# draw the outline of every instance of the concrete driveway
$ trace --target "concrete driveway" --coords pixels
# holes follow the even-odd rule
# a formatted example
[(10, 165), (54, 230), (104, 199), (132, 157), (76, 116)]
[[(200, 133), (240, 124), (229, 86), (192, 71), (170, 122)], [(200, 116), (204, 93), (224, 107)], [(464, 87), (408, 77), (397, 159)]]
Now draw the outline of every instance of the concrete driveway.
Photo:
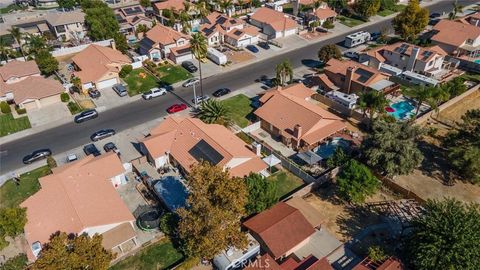
[(97, 107), (97, 111), (102, 111), (125, 104), (137, 99), (141, 98), (140, 95), (135, 96), (133, 97), (125, 96), (121, 97), (110, 87), (108, 88), (100, 89), (101, 96), (98, 98), (93, 100)]
[(27, 112), (28, 117), (30, 121), (32, 127), (35, 127), (55, 122), (63, 122), (74, 119), (73, 118), (65, 103), (58, 103), (54, 104), (43, 107), (39, 109), (29, 110)]

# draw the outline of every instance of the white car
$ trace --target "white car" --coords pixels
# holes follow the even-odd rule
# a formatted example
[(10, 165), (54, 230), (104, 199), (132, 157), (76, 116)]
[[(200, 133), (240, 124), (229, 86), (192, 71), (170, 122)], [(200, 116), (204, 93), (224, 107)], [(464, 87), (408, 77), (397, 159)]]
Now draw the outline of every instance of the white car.
[(348, 51), (344, 53), (344, 56), (348, 58), (354, 59), (359, 58), (359, 54), (356, 52), (350, 51)]
[(193, 100), (192, 98), (192, 103), (197, 104), (203, 101), (206, 101), (210, 99), (211, 98), (207, 95), (202, 95), (204, 96), (196, 96), (196, 103), (194, 98)]
[(185, 82), (184, 82), (182, 86), (185, 87), (189, 87), (195, 85), (193, 84), (197, 84), (201, 81), (197, 78), (192, 78), (194, 79), (190, 79)]
[(145, 100), (149, 100), (156, 97), (162, 96), (167, 94), (167, 90), (164, 88), (153, 88), (148, 91), (142, 94), (142, 96)]

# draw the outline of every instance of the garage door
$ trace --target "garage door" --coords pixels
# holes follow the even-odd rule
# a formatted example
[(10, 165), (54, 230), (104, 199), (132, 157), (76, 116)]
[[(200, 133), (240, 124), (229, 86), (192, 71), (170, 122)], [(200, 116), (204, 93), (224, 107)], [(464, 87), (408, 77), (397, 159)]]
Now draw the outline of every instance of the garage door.
[(97, 89), (101, 89), (110, 87), (117, 83), (117, 79), (116, 78), (112, 78), (112, 79), (105, 80), (100, 82), (96, 84)]
[(35, 101), (31, 101), (29, 102), (23, 103), (23, 107), (27, 110), (33, 110), (38, 108), (36, 103)]
[(60, 102), (60, 96), (58, 95), (54, 95), (49, 97), (43, 98), (39, 100), (42, 107), (58, 103)]

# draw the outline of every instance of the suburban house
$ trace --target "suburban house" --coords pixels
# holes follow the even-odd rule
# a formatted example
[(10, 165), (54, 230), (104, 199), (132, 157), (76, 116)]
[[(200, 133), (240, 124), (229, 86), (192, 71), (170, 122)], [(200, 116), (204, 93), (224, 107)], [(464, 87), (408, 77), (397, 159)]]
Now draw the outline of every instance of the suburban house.
[(20, 107), (29, 110), (41, 108), (53, 104), (59, 103), (60, 99), (59, 95), (65, 91), (61, 83), (56, 80), (44, 78), (41, 74), (35, 61), (29, 61), (25, 62), (16, 60), (7, 63), (0, 67), (0, 101), (5, 101), (14, 103)]
[(266, 35), (269, 39), (273, 39), (285, 37), (296, 34), (299, 26), (296, 21), (289, 17), (288, 15), (266, 7), (261, 7), (254, 12), (250, 17), (249, 23), (261, 29), (262, 33)]
[(51, 169), (53, 173), (39, 179), (41, 189), (22, 203), (21, 207), (27, 208), (27, 222), (24, 229), (27, 243), (25, 250), (30, 261), (36, 260), (44, 244), (48, 242), (52, 234), (59, 232), (94, 235), (100, 233), (103, 237), (103, 246), (108, 250), (121, 254), (133, 246), (137, 246), (136, 239), (136, 234), (134, 226), (135, 219), (116, 191), (112, 183), (116, 177), (124, 174), (125, 170), (117, 155), (113, 153), (109, 153), (96, 157), (91, 155), (63, 166)]
[(388, 80), (389, 75), (380, 71), (375, 68), (358, 63), (350, 60), (346, 61), (339, 60), (332, 58), (325, 64), (324, 73), (315, 78), (318, 82), (321, 89), (327, 92), (333, 90), (338, 90), (348, 94), (362, 92), (371, 89), (384, 92), (382, 93), (390, 93), (399, 89), (399, 85)]
[(148, 55), (149, 58), (154, 61), (169, 59), (175, 63), (181, 63), (181, 62), (193, 59), (193, 57), (190, 45), (189, 36), (184, 34), (164, 25), (158, 24), (147, 32), (145, 37), (140, 42), (139, 47), (140, 54), (144, 55)]
[(259, 244), (252, 235), (247, 233), (247, 239), (248, 243), (246, 249), (239, 249), (231, 247), (223, 251), (217, 255), (213, 259), (213, 264), (215, 265), (215, 269), (220, 270), (230, 270), (238, 268), (238, 267), (246, 264), (250, 260), (258, 255), (260, 251), (260, 246)]
[(479, 27), (480, 27), (480, 12), (477, 12), (471, 15), (464, 19), (466, 20), (466, 21), (472, 25)]
[(327, 21), (333, 22), (336, 19), (337, 13), (329, 7), (326, 3), (322, 2), (322, 4), (317, 8), (313, 8), (312, 11), (307, 14), (307, 17), (309, 21), (309, 23), (314, 22), (319, 22), (320, 26)]
[[(201, 19), (197, 18), (198, 10), (194, 8), (193, 4), (189, 1), (179, 0), (164, 0), (166, 1), (161, 1), (153, 3), (152, 4), (155, 15), (160, 23), (166, 26), (170, 25), (172, 17), (178, 17), (180, 12), (185, 11), (186, 5), (190, 4), (190, 8), (187, 12), (193, 18), (189, 22), (190, 26), (195, 29), (198, 28), (201, 23)], [(178, 31), (182, 31), (183, 28), (181, 23), (175, 18), (175, 24), (171, 27)]]
[(464, 56), (470, 58), (476, 58), (480, 57), (480, 27), (471, 24), (467, 22), (447, 20), (446, 19), (438, 22), (433, 28), (433, 35), (431, 38), (432, 43), (437, 45), (447, 53), (453, 56), (460, 57)]
[(259, 29), (253, 26), (249, 25), (244, 21), (240, 19), (229, 17), (217, 12), (213, 12), (205, 18), (206, 23), (202, 24), (199, 30), (206, 38), (209, 46), (214, 46), (226, 43), (238, 48), (244, 47), (248, 45), (258, 43), (259, 37)]
[[(120, 27), (120, 32), (127, 35), (131, 35), (135, 38), (135, 31), (139, 25), (144, 25), (149, 28), (151, 28), (153, 24), (153, 20), (145, 15), (145, 9), (140, 5), (135, 5), (133, 6), (123, 7), (114, 10), (116, 18), (119, 23)], [(129, 42), (132, 39), (128, 38)]]
[[(262, 250), (271, 258), (275, 261), (281, 261), (288, 264), (296, 265), (304, 263), (304, 260), (312, 260), (311, 263), (317, 263), (327, 257), (329, 264), (333, 258), (328, 256), (332, 252), (343, 245), (321, 226), (322, 221), (319, 217), (320, 215), (316, 209), (300, 197), (295, 197), (286, 202), (281, 202), (243, 222), (243, 225), (249, 232), (260, 244)], [(302, 269), (294, 267), (293, 269)]]
[(94, 87), (98, 89), (108, 88), (120, 82), (119, 73), (123, 66), (132, 64), (130, 58), (119, 51), (115, 49), (114, 43), (111, 44), (113, 48), (100, 46), (94, 44), (90, 45), (72, 58), (72, 63), (75, 69), (74, 76), (78, 77), (82, 83), (83, 89), (88, 89)]
[(295, 84), (284, 88), (279, 87), (266, 92), (260, 99), (261, 107), (254, 112), (261, 122), (261, 128), (270, 133), (272, 137), (277, 138), (284, 144), (296, 150), (311, 150), (336, 133), (347, 128), (340, 118), (309, 101), (310, 98), (315, 92), (302, 84)]
[[(441, 48), (438, 45), (430, 47), (420, 47), (407, 43), (402, 42), (389, 45), (387, 45), (375, 48), (362, 53), (359, 58), (359, 62), (378, 69), (382, 71), (382, 65), (389, 65), (405, 71), (410, 71), (431, 77), (440, 78), (448, 72), (448, 66), (450, 63), (445, 61), (446, 52)], [(388, 72), (388, 70), (384, 70), (383, 71)]]
[(331, 266), (326, 257), (319, 259), (312, 255), (303, 259), (304, 260), (299, 260), (293, 257), (288, 258), (287, 260), (281, 263), (277, 263), (267, 252), (254, 261), (248, 264), (245, 270), (306, 270), (333, 270), (335, 269)]
[(155, 128), (150, 131), (150, 135), (144, 139), (141, 145), (141, 150), (147, 157), (149, 162), (154, 164), (155, 168), (161, 168), (169, 164), (179, 167), (183, 172), (187, 173), (191, 170), (191, 166), (203, 160), (220, 167), (229, 170), (231, 176), (237, 176), (242, 177), (252, 172), (266, 174), (267, 164), (263, 161), (254, 153), (249, 148), (244, 142), (224, 126), (216, 124), (206, 124), (199, 119), (187, 117), (169, 117)]

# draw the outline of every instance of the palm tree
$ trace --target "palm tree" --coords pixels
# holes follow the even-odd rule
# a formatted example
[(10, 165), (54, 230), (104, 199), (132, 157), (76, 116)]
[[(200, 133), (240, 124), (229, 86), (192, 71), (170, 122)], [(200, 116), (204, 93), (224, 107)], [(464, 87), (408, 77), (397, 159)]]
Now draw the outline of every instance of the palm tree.
[(0, 59), (5, 61), (8, 62), (9, 55), (11, 52), (10, 47), (5, 37), (1, 36), (0, 37)]
[(206, 2), (205, 1), (201, 1), (197, 3), (195, 7), (198, 13), (198, 15), (200, 18), (204, 18), (209, 15), (210, 11), (208, 7)]
[(191, 29), (191, 25), (190, 22), (192, 18), (190, 14), (185, 10), (184, 10), (182, 11), (181, 11), (178, 17), (180, 21), (182, 28), (182, 32), (186, 33), (187, 34), (189, 33)]
[(25, 39), (25, 43), (24, 45), (28, 54), (35, 54), (39, 51), (44, 49), (47, 48), (47, 45), (44, 37), (30, 34), (27, 34), (26, 38)]
[(229, 16), (231, 15), (229, 11), (233, 6), (233, 1), (231, 0), (221, 0), (219, 3), (220, 8), (223, 13), (227, 13), (228, 17)]
[[(287, 84), (287, 82), (291, 82), (293, 78), (293, 69), (291, 64), (288, 60), (284, 60), (284, 61), (278, 64), (275, 69), (276, 75), (276, 79), (279, 85), (283, 85)], [(288, 77), (288, 81), (287, 80)]]
[(201, 61), (206, 57), (207, 53), (207, 47), (208, 49), (206, 37), (199, 33), (194, 33), (191, 38), (190, 41), (190, 45), (193, 53), (195, 57), (198, 61), (199, 62), (200, 92), (203, 97), (203, 86), (202, 69), (202, 65)]
[(456, 2), (452, 3), (453, 7), (452, 11), (449, 14), (449, 19), (452, 20), (456, 19), (457, 15), (457, 13), (463, 13), (463, 6), (457, 3), (459, 2), (455, 1)]
[(196, 112), (196, 116), (204, 122), (208, 124), (218, 124), (223, 125), (227, 127), (231, 125), (232, 121), (230, 117), (230, 113), (227, 107), (221, 102), (213, 99), (209, 99), (201, 104), (200, 109)]
[(242, 0), (237, 0), (237, 4), (240, 8), (240, 13), (241, 13), (243, 14), (245, 2)]
[(18, 27), (14, 27), (12, 26), (8, 31), (10, 34), (12, 36), (19, 46), (19, 49), (25, 61), (26, 61), (26, 58), (22, 48), (21, 42), (23, 35), (19, 28)]
[(416, 107), (415, 116), (417, 117), (420, 110), (421, 105), (425, 102), (431, 106), (433, 109), (435, 106), (435, 101), (440, 99), (444, 95), (435, 87), (418, 86), (416, 87), (408, 88), (403, 90), (402, 93), (406, 96), (411, 98), (415, 100), (417, 104), (416, 103)]
[(364, 116), (366, 116), (367, 111), (369, 114), (369, 119), (372, 121), (374, 117), (375, 113), (380, 113), (384, 112), (384, 108), (387, 106), (388, 102), (383, 93), (377, 91), (371, 90), (361, 94), (359, 98), (357, 103), (359, 107), (362, 111)]

